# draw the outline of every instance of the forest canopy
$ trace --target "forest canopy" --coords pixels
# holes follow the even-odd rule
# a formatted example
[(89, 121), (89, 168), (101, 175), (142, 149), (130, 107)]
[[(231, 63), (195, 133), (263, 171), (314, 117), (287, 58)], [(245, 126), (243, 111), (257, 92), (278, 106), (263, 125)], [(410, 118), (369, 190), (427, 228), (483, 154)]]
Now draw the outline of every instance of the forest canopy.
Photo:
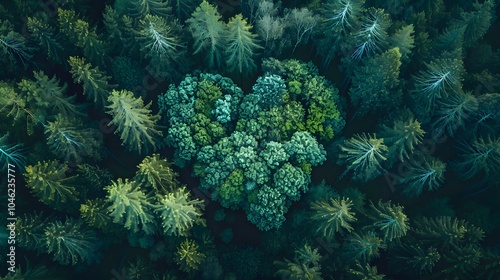
[(500, 192), (500, 42), (497, 37), (499, 0), (452, 1), (448, 0), (313, 0), (299, 1), (247, 0), (243, 1), (179, 0), (98, 0), (65, 1), (17, 0), (0, 3), (0, 172), (0, 194), (8, 211), (2, 211), (3, 220), (16, 219), (0, 236), (2, 279), (248, 279), (497, 279), (500, 274), (500, 207), (497, 202)]

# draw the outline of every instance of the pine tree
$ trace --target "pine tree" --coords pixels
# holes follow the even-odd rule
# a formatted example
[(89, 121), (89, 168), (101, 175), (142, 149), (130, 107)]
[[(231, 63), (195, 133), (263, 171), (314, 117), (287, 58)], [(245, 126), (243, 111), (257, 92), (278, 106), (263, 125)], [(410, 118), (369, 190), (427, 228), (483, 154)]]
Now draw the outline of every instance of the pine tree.
[(409, 220), (407, 216), (403, 211), (404, 207), (399, 205), (394, 205), (389, 201), (384, 203), (380, 200), (376, 207), (370, 200), (371, 211), (366, 212), (368, 216), (374, 223), (366, 228), (368, 228), (380, 231), (385, 241), (391, 241), (394, 239), (398, 239), (406, 235), (406, 234), (409, 229)]
[(380, 55), (374, 56), (369, 59), (364, 66), (356, 68), (352, 81), (352, 86), (349, 92), (351, 100), (357, 108), (356, 113), (358, 117), (362, 117), (369, 112), (374, 113), (381, 109), (389, 109), (397, 106), (401, 101), (402, 93), (398, 90), (399, 80), (400, 65), (401, 54), (398, 48), (393, 48)]
[(165, 159), (160, 159), (159, 154), (154, 154), (145, 158), (144, 158), (142, 162), (138, 165), (138, 169), (135, 176), (134, 180), (140, 184), (144, 184), (151, 188), (152, 191), (158, 195), (162, 195), (177, 188), (179, 183), (176, 178), (178, 174), (174, 172), (171, 168), (172, 164)]
[(64, 50), (63, 45), (59, 42), (60, 38), (59, 34), (56, 35), (53, 27), (48, 24), (37, 18), (28, 17), (27, 24), (28, 30), (31, 34), (38, 42), (39, 46), (43, 48), (49, 57), (58, 63), (62, 63), (63, 61)]
[(432, 124), (434, 130), (439, 134), (446, 133), (451, 136), (453, 136), (458, 128), (464, 127), (466, 121), (470, 119), (475, 114), (478, 109), (478, 101), (472, 94), (460, 91), (453, 93), (447, 98), (438, 101), (439, 107), (436, 113), (437, 117)]
[(85, 227), (82, 220), (74, 220), (71, 218), (67, 218), (65, 222), (57, 221), (48, 224), (45, 230), (46, 250), (48, 253), (52, 253), (54, 260), (64, 265), (70, 264), (74, 265), (80, 262), (84, 262), (88, 264), (97, 261), (98, 255), (97, 251), (99, 244), (97, 236), (95, 232)]
[(215, 7), (204, 0), (196, 9), (192, 14), (190, 19), (187, 20), (188, 27), (194, 39), (194, 54), (202, 52), (205, 54), (205, 58), (209, 67), (212, 68), (219, 68), (223, 65), (224, 55), (224, 47), (226, 43), (226, 36), (227, 30), (221, 16), (217, 11), (216, 7)]
[(133, 232), (137, 232), (141, 229), (145, 234), (151, 234), (155, 232), (155, 226), (154, 217), (152, 211), (152, 205), (145, 193), (141, 190), (137, 183), (133, 181), (118, 179), (105, 188), (107, 192), (106, 200), (110, 205), (108, 211), (112, 218), (114, 223), (118, 223), (123, 224), (125, 228)]
[(402, 188), (404, 194), (410, 197), (418, 197), (424, 190), (431, 191), (440, 188), (444, 180), (444, 173), (446, 169), (446, 163), (444, 163), (438, 159), (428, 156), (424, 156), (422, 162), (417, 162), (414, 160), (410, 160), (403, 165), (408, 170), (396, 179), (396, 184)]
[(229, 72), (249, 73), (253, 71), (256, 67), (254, 60), (257, 50), (261, 48), (257, 43), (256, 35), (250, 32), (252, 26), (248, 24), (241, 14), (239, 14), (230, 19), (227, 25), (228, 31), (228, 40), (226, 49), (227, 57), (226, 64)]
[(186, 236), (191, 228), (196, 224), (205, 225), (205, 221), (202, 217), (202, 209), (204, 209), (204, 202), (199, 199), (191, 199), (188, 192), (185, 187), (183, 187), (165, 195), (159, 199), (159, 204), (155, 205), (155, 212), (159, 213), (162, 220), (162, 223), (164, 234), (169, 236), (173, 235), (178, 236)]
[(468, 142), (462, 141), (459, 146), (460, 154), (460, 160), (454, 164), (460, 173), (460, 175), (466, 178), (471, 178), (482, 171), (484, 172), (486, 176), (497, 174), (500, 172), (500, 138), (494, 138), (490, 135), (485, 137), (479, 137)]
[(382, 170), (381, 163), (386, 160), (387, 146), (384, 145), (384, 139), (378, 139), (374, 134), (373, 136), (365, 134), (355, 134), (352, 138), (345, 140), (343, 144), (340, 147), (342, 151), (339, 157), (347, 164), (348, 170), (352, 170), (354, 173), (354, 178), (361, 181), (365, 182), (370, 180), (381, 174)]
[(388, 157), (393, 163), (396, 159), (402, 162), (409, 158), (416, 146), (422, 143), (423, 137), (425, 133), (418, 120), (411, 118), (405, 121), (399, 120), (395, 121), (392, 127), (389, 127), (385, 125), (382, 126), (382, 130), (379, 136), (383, 138), (385, 143), (388, 147)]
[(98, 141), (93, 129), (85, 128), (79, 120), (68, 117), (64, 117), (58, 114), (53, 122), (48, 121), (45, 127), (45, 134), (47, 138), (47, 143), (53, 154), (64, 160), (78, 163), (82, 162), (83, 158), (90, 158), (98, 160), (101, 158), (100, 148), (103, 143)]
[(21, 144), (8, 144), (8, 138), (9, 134), (6, 134), (0, 137), (0, 162), (1, 170), (5, 170), (5, 173), (10, 163), (21, 170), (23, 170), (26, 163), (26, 158), (22, 152), (22, 148)]
[(356, 221), (355, 214), (351, 211), (352, 203), (349, 198), (337, 199), (332, 198), (329, 200), (322, 200), (316, 201), (311, 204), (311, 209), (314, 211), (311, 217), (318, 224), (316, 231), (329, 240), (333, 240), (335, 233), (344, 230), (349, 232), (353, 230), (351, 223)]
[(62, 165), (57, 161), (48, 161), (46, 162), (39, 162), (35, 165), (27, 166), (25, 176), (27, 185), (36, 196), (45, 204), (61, 210), (69, 210), (79, 199), (79, 193), (70, 181), (75, 177), (67, 177), (65, 174), (68, 169), (68, 165)]
[(92, 67), (91, 63), (86, 63), (85, 58), (75, 57), (71, 56), (68, 61), (71, 67), (70, 71), (73, 76), (74, 81), (78, 83), (82, 84), (84, 93), (87, 97), (87, 99), (93, 101), (96, 106), (103, 107), (107, 99), (110, 91), (114, 86), (110, 85), (107, 81), (111, 78), (105, 75), (105, 73), (101, 71), (96, 67)]
[(155, 138), (160, 136), (163, 134), (157, 128), (156, 122), (160, 119), (160, 115), (152, 115), (150, 110), (151, 102), (145, 106), (141, 97), (135, 98), (132, 92), (125, 90), (118, 91), (113, 90), (108, 98), (109, 105), (105, 107), (110, 109), (106, 112), (113, 116), (113, 120), (108, 124), (117, 126), (116, 134), (120, 133), (120, 137), (122, 141), (122, 145), (127, 145), (128, 150), (136, 151), (140, 153), (148, 151), (149, 149), (156, 150), (156, 145)]
[(205, 254), (199, 252), (199, 246), (193, 240), (187, 239), (181, 243), (177, 249), (176, 256), (176, 261), (180, 266), (181, 270), (188, 272), (190, 272), (198, 270), (200, 265), (205, 258)]

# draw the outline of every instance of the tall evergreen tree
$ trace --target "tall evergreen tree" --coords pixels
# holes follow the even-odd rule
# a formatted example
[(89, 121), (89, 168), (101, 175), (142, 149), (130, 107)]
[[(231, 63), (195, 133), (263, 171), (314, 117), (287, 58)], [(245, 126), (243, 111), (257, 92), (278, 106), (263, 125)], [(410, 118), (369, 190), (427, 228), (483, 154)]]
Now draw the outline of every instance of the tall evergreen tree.
[(210, 68), (219, 68), (223, 65), (224, 53), (224, 46), (226, 42), (226, 36), (227, 30), (221, 16), (215, 7), (204, 0), (196, 9), (192, 14), (190, 19), (187, 20), (188, 27), (194, 39), (194, 54), (202, 52), (204, 53), (207, 64)]
[(162, 135), (156, 124), (160, 117), (159, 115), (152, 115), (150, 109), (151, 103), (144, 105), (141, 97), (135, 98), (132, 92), (125, 90), (118, 91), (113, 90), (108, 98), (109, 105), (105, 107), (110, 109), (106, 112), (113, 116), (113, 118), (109, 125), (117, 125), (117, 129), (114, 133), (120, 133), (120, 137), (124, 144), (127, 145), (128, 150), (136, 151), (140, 153), (145, 152), (150, 149), (155, 150), (156, 146), (155, 138)]
[(251, 32), (252, 26), (248, 24), (241, 14), (239, 14), (230, 19), (227, 25), (228, 31), (228, 41), (226, 51), (227, 55), (226, 64), (230, 72), (247, 73), (252, 72), (256, 67), (254, 60), (256, 56), (256, 51), (261, 48), (257, 43), (256, 35)]

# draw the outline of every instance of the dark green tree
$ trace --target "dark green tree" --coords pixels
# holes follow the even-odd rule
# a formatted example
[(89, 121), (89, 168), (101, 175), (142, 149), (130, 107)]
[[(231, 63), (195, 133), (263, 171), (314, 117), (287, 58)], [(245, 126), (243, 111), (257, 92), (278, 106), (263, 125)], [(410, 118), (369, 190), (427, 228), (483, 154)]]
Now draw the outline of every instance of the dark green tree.
[(393, 48), (380, 55), (374, 56), (369, 59), (364, 66), (357, 68), (352, 79), (352, 86), (349, 93), (352, 102), (357, 108), (356, 113), (357, 117), (362, 117), (367, 113), (373, 113), (378, 112), (381, 108), (388, 109), (397, 106), (401, 101), (402, 93), (398, 90), (399, 80), (399, 71), (401, 64), (401, 54), (398, 48)]
[(366, 227), (380, 232), (382, 237), (383, 237), (384, 241), (391, 241), (394, 239), (398, 239), (406, 235), (409, 229), (409, 219), (405, 213), (403, 212), (404, 208), (403, 206), (393, 204), (389, 201), (384, 203), (380, 199), (378, 203), (379, 204), (375, 205), (370, 200), (370, 210), (372, 211), (367, 211), (367, 215), (374, 223)]

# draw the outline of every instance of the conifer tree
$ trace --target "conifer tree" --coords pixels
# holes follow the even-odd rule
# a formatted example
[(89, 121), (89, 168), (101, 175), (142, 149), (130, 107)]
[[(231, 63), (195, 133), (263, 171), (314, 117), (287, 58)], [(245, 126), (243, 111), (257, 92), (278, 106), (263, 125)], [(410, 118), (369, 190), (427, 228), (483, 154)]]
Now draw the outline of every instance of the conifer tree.
[(107, 192), (106, 200), (110, 205), (108, 211), (112, 218), (114, 223), (119, 223), (123, 224), (125, 228), (130, 230), (133, 232), (137, 232), (141, 229), (145, 234), (151, 234), (155, 232), (155, 228), (154, 217), (152, 211), (152, 205), (149, 198), (146, 195), (134, 181), (118, 179), (105, 188)]
[(68, 61), (71, 67), (70, 71), (73, 76), (74, 81), (82, 84), (84, 93), (87, 97), (87, 99), (93, 101), (96, 106), (103, 107), (108, 97), (109, 91), (114, 87), (107, 82), (111, 77), (106, 76), (104, 72), (100, 71), (98, 67), (92, 67), (91, 63), (86, 63), (85, 58), (75, 57), (71, 56)]
[(187, 20), (188, 27), (194, 39), (194, 54), (202, 52), (204, 53), (207, 64), (210, 68), (219, 68), (223, 65), (224, 57), (224, 47), (226, 43), (226, 36), (227, 30), (220, 14), (218, 13), (216, 8), (205, 0), (200, 4), (192, 14), (190, 19)]
[(72, 177), (67, 177), (65, 173), (68, 169), (68, 165), (62, 165), (57, 161), (48, 161), (46, 162), (39, 162), (35, 165), (27, 166), (25, 176), (27, 185), (36, 196), (45, 204), (61, 210), (71, 208), (73, 203), (77, 202), (79, 199), (78, 195), (79, 193), (71, 183)]
[(252, 72), (256, 67), (254, 60), (256, 55), (256, 51), (261, 48), (257, 43), (256, 35), (251, 32), (252, 26), (248, 24), (241, 14), (239, 14), (230, 19), (227, 25), (228, 31), (228, 40), (226, 49), (227, 57), (226, 64), (230, 72), (247, 73)]
[(353, 230), (351, 223), (356, 221), (355, 214), (350, 210), (353, 205), (352, 202), (349, 198), (336, 199), (332, 198), (329, 200), (322, 200), (316, 201), (311, 204), (311, 208), (313, 211), (312, 219), (318, 224), (316, 231), (329, 240), (333, 240), (335, 232), (339, 232), (345, 230), (349, 232)]
[(156, 145), (155, 138), (163, 134), (159, 131), (156, 124), (160, 117), (159, 115), (152, 115), (150, 110), (151, 102), (145, 106), (141, 97), (135, 98), (132, 92), (125, 90), (118, 91), (113, 90), (108, 98), (108, 113), (113, 116), (113, 120), (108, 124), (117, 126), (116, 134), (120, 133), (120, 137), (122, 141), (122, 145), (127, 145), (128, 150), (136, 151), (140, 153), (148, 151), (149, 149), (156, 150)]
[(370, 180), (381, 174), (382, 168), (381, 163), (386, 160), (387, 147), (384, 143), (384, 139), (378, 139), (374, 134), (373, 136), (365, 134), (355, 134), (352, 138), (345, 140), (343, 144), (340, 146), (341, 150), (340, 159), (347, 164), (348, 170), (352, 170), (354, 173), (354, 178), (363, 182), (369, 181)]

